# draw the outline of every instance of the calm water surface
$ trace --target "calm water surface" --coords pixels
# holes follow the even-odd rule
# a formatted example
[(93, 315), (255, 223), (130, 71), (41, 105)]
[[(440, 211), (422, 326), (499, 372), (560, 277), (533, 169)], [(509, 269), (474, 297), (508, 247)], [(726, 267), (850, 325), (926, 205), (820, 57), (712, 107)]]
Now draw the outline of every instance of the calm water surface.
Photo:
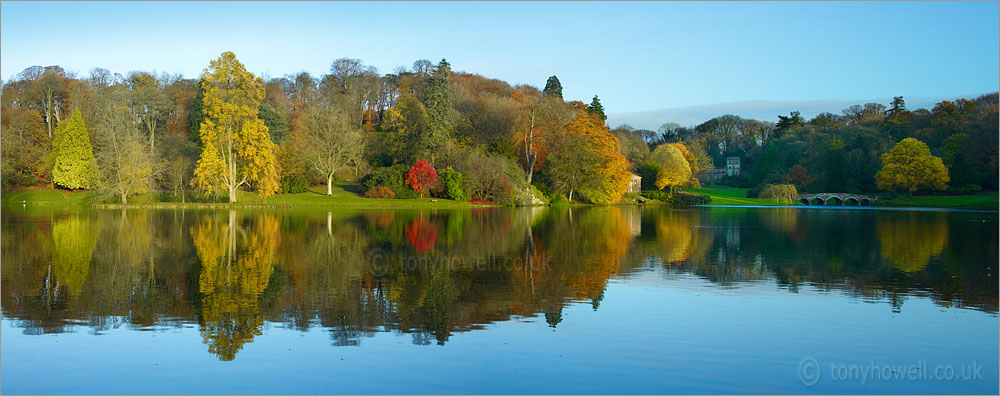
[(6, 394), (97, 393), (304, 394), (325, 393), (998, 393), (998, 217), (996, 213), (756, 208), (705, 208), (685, 210), (634, 207), (364, 211), (51, 210), (4, 206), (2, 213), (2, 322), (0, 326), (0, 388)]

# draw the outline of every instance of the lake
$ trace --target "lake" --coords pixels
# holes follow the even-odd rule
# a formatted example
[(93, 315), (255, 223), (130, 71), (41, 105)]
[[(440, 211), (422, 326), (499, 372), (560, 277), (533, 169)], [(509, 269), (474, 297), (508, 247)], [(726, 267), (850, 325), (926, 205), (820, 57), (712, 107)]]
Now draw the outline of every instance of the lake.
[(125, 393), (212, 394), (453, 393), (639, 393), (812, 393), (998, 394), (998, 213), (817, 208), (671, 208), (666, 207), (484, 208), (456, 210), (72, 210), (6, 206), (2, 210), (2, 321), (0, 327), (1, 386), (5, 394)]

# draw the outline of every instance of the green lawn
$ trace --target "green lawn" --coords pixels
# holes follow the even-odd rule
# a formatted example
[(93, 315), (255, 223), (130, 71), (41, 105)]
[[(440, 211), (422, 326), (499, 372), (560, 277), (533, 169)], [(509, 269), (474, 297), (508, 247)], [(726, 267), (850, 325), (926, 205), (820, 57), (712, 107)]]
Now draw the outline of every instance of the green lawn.
[(90, 191), (74, 192), (36, 187), (31, 188), (11, 191), (4, 191), (0, 192), (0, 201), (4, 204), (34, 204), (64, 206), (71, 206), (90, 205), (93, 200), (93, 195)]
[[(265, 206), (318, 207), (329, 206), (359, 208), (449, 208), (482, 206), (466, 202), (435, 198), (413, 199), (371, 199), (359, 195), (357, 185), (348, 183), (334, 185), (331, 196), (326, 196), (326, 186), (313, 186), (308, 192), (295, 194), (278, 194), (263, 200), (253, 193), (239, 192), (237, 206)], [(21, 204), (22, 202), (30, 204), (68, 206), (84, 206), (96, 203), (92, 192), (67, 192), (64, 197), (63, 191), (44, 188), (30, 188), (13, 191), (3, 191), (2, 196), (2, 204)], [(141, 194), (129, 200), (129, 205), (166, 207), (183, 206), (196, 207), (213, 206), (229, 206), (224, 197), (220, 198), (218, 203), (208, 202), (185, 203), (175, 202), (158, 202), (155, 194)]]
[(685, 189), (685, 191), (696, 193), (709, 195), (711, 199), (710, 205), (747, 205), (770, 206), (779, 206), (796, 205), (799, 203), (790, 203), (784, 202), (779, 204), (774, 199), (766, 198), (746, 198), (747, 189), (715, 185), (707, 185), (697, 189)]
[(879, 206), (910, 207), (924, 207), (947, 208), (988, 210), (997, 210), (1000, 205), (1000, 195), (996, 192), (987, 192), (974, 195), (946, 196), (914, 196), (910, 197), (902, 196), (898, 196), (892, 199), (880, 198), (877, 202)]

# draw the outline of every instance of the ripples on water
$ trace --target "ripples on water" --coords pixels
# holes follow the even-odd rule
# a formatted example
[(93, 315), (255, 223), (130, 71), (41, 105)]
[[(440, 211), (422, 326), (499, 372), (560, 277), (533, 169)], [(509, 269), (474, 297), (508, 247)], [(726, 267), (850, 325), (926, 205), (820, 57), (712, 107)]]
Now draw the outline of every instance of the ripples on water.
[[(79, 211), (3, 208), (2, 234), (3, 388), (10, 393), (657, 393), (997, 393), (997, 214), (987, 213), (740, 208), (671, 209), (652, 207), (600, 207), (576, 209), (482, 209), (443, 211), (280, 211), (268, 212), (167, 210)], [(804, 357), (843, 363), (918, 361), (957, 363), (974, 360), (988, 369), (982, 381), (880, 382), (824, 381), (807, 388), (794, 371)], [(284, 379), (276, 384), (256, 375)]]

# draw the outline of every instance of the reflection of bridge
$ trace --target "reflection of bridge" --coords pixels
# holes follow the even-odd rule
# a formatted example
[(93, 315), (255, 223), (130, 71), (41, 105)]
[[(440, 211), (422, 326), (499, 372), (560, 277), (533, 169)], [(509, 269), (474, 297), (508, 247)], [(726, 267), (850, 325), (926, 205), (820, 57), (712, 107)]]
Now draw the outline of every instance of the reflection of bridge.
[(872, 205), (877, 198), (872, 196), (858, 194), (844, 193), (818, 193), (814, 194), (799, 195), (798, 201), (808, 205), (829, 205), (864, 206)]

